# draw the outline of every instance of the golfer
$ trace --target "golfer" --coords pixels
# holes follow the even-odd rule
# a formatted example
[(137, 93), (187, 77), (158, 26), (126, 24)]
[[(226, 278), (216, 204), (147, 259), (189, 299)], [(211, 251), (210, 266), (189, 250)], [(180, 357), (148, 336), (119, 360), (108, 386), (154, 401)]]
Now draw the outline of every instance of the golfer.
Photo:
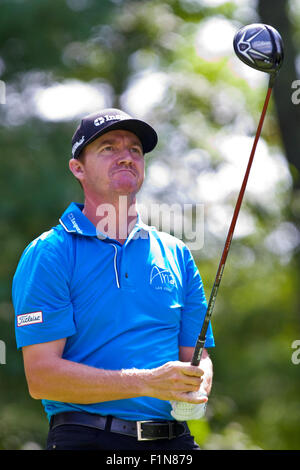
[[(145, 167), (144, 154), (153, 150), (157, 143), (157, 134), (150, 125), (117, 109), (106, 109), (84, 117), (74, 133), (69, 168), (83, 188), (85, 204), (71, 203), (59, 220), (59, 224), (30, 243), (22, 254), (13, 281), (13, 299), (15, 314), (17, 347), (22, 349), (26, 376), (30, 395), (42, 402), (50, 423), (46, 450), (169, 450), (200, 449), (191, 435), (186, 421), (201, 418), (212, 383), (212, 363), (205, 348), (215, 346), (210, 324), (204, 352), (199, 367), (190, 364), (195, 343), (203, 321), (207, 305), (201, 278), (190, 252), (183, 242), (144, 223), (138, 214), (136, 196), (143, 183)], [(184, 411), (182, 403), (193, 404)]]

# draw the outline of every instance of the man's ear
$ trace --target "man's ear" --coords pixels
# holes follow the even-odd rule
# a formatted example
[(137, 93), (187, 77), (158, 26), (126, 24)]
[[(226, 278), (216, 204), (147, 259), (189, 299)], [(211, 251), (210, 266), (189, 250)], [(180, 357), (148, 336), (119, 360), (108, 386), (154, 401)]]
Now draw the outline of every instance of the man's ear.
[(72, 157), (69, 161), (69, 169), (80, 182), (84, 173), (84, 167), (81, 161), (77, 159), (73, 158)]

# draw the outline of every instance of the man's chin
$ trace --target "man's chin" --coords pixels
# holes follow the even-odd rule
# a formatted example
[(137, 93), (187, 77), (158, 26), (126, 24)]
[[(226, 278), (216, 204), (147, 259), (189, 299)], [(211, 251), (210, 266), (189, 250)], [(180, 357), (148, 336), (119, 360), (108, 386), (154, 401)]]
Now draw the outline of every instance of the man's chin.
[(112, 190), (116, 193), (120, 195), (128, 195), (135, 194), (139, 191), (142, 184), (143, 183), (137, 184), (136, 180), (134, 181), (131, 179), (130, 181), (129, 177), (127, 181), (124, 181), (126, 180), (115, 182), (112, 186)]
[(119, 187), (114, 189), (114, 194), (119, 195), (117, 196), (131, 197), (136, 195), (139, 189), (138, 189), (135, 187)]

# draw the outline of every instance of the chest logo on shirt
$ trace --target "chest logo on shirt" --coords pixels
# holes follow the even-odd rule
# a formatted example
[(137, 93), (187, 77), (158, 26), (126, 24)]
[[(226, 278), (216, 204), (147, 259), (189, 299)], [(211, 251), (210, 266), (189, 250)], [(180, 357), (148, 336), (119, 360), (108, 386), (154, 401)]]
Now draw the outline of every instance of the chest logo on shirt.
[(164, 268), (160, 268), (157, 266), (153, 266), (150, 275), (150, 285), (157, 290), (162, 290), (171, 292), (173, 290), (176, 285), (175, 279), (172, 273), (168, 270)]

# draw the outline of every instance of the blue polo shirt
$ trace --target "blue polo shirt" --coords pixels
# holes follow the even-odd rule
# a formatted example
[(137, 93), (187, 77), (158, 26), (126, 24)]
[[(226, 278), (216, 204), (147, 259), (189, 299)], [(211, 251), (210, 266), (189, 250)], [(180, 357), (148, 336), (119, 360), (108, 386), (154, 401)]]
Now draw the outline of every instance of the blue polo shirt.
[[(67, 338), (63, 358), (98, 368), (111, 370), (155, 368), (169, 361), (178, 360), (179, 346), (194, 346), (202, 324), (207, 306), (202, 281), (190, 251), (183, 242), (168, 234), (159, 232), (153, 227), (147, 226), (139, 219), (123, 245), (99, 232), (82, 212), (83, 205), (72, 203), (62, 216), (59, 224), (30, 243), (23, 253), (18, 265), (13, 281), (13, 302), (16, 316), (15, 321), (16, 340), (18, 348), (29, 345)], [(131, 420), (172, 419), (170, 402), (148, 397), (140, 397), (90, 404), (76, 404), (42, 400), (47, 416), (65, 411), (82, 410)], [(210, 324), (207, 334), (206, 347), (215, 346)]]

